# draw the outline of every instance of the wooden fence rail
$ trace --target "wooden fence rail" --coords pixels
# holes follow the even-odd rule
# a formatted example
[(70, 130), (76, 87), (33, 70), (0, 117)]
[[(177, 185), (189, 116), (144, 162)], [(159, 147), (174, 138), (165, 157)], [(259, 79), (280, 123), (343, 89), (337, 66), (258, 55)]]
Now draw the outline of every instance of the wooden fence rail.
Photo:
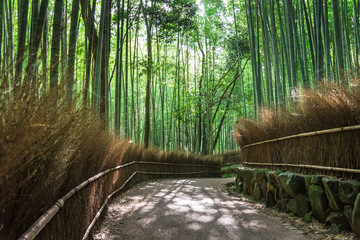
[[(154, 162), (134, 161), (129, 163), (117, 166), (106, 170), (97, 174), (85, 181), (80, 184), (71, 190), (58, 200), (32, 225), (30, 227), (18, 240), (31, 240), (35, 238), (40, 232), (50, 221), (65, 204), (66, 200), (67, 200), (72, 196), (90, 183), (93, 182), (111, 172), (136, 164), (161, 165), (173, 166), (186, 167), (197, 167), (212, 168), (216, 168), (220, 170), (219, 166), (204, 165), (196, 164), (184, 164), (168, 163)], [(107, 196), (103, 204), (88, 227), (84, 235), (83, 239), (87, 238), (92, 228), (107, 204), (110, 198), (125, 187), (128, 182), (137, 174), (164, 175), (187, 175), (213, 173), (219, 173), (220, 171), (183, 172), (184, 173), (158, 172), (153, 172), (135, 171), (123, 184), (122, 186)]]
[(295, 170), (304, 174), (311, 174), (315, 172), (321, 174), (331, 175), (337, 177), (358, 179), (360, 172), (360, 152), (359, 148), (360, 140), (360, 125), (349, 126), (296, 134), (249, 144), (242, 147), (243, 164), (246, 166), (259, 166), (268, 167), (272, 169)]
[(319, 166), (315, 165), (301, 164), (296, 164), (276, 163), (259, 163), (243, 162), (244, 165), (255, 166), (272, 166), (285, 167), (289, 167), (304, 168), (321, 170), (330, 171), (334, 171), (348, 173), (360, 174), (360, 169), (351, 169), (335, 167)]
[(294, 138), (307, 137), (325, 134), (335, 133), (338, 132), (351, 131), (356, 130), (360, 130), (360, 125), (353, 125), (355, 126), (351, 126), (336, 128), (324, 130), (315, 131), (311, 132), (297, 134), (283, 137), (269, 140), (267, 140), (246, 145), (243, 147), (242, 148), (243, 151), (246, 147), (247, 148), (263, 144), (268, 143), (276, 142), (290, 139)]

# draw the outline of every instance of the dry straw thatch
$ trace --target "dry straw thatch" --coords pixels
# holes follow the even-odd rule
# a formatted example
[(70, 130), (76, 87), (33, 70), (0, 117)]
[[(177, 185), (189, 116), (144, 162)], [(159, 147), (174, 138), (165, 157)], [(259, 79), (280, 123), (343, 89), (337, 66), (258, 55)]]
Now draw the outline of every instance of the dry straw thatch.
[[(206, 167), (205, 171), (211, 175), (210, 170), (219, 169), (222, 159), (208, 158), (191, 155), (181, 152), (174, 152), (168, 153), (153, 149), (144, 150), (141, 146), (130, 144), (128, 140), (111, 134), (105, 131), (99, 126), (97, 118), (88, 110), (82, 107), (75, 107), (76, 103), (66, 104), (64, 93), (59, 90), (57, 94), (51, 93), (40, 94), (27, 86), (21, 86), (10, 94), (4, 87), (0, 87), (0, 228), (0, 239), (15, 239), (23, 233), (45, 212), (60, 198), (76, 186), (100, 172), (119, 165), (135, 161), (186, 163), (217, 166), (216, 168)], [(135, 171), (154, 172), (178, 172), (185, 171), (189, 172), (204, 171), (204, 166), (193, 167), (157, 165), (133, 164), (125, 168), (113, 171), (93, 182), (74, 194), (43, 230), (38, 235), (37, 239), (80, 239), (84, 233), (101, 206), (110, 194), (120, 187)], [(126, 185), (125, 189), (130, 187), (137, 182), (160, 177), (156, 175), (148, 176), (144, 174), (135, 177)], [(202, 177), (207, 176), (205, 173), (194, 176)]]
[[(300, 164), (351, 169), (360, 169), (360, 129), (355, 129), (348, 131), (339, 131), (330, 133), (284, 139), (251, 146), (244, 148), (248, 145), (268, 140), (281, 138), (292, 135), (343, 127), (360, 125), (360, 86), (358, 80), (348, 88), (341, 87), (337, 85), (326, 83), (319, 86), (314, 90), (301, 89), (299, 98), (290, 104), (289, 109), (282, 109), (277, 112), (273, 110), (265, 109), (261, 111), (259, 121), (255, 122), (247, 119), (240, 119), (235, 126), (235, 130), (233, 136), (240, 147), (243, 148), (242, 153), (243, 161), (253, 163)], [(345, 172), (286, 166), (282, 167), (278, 165), (270, 168), (281, 168), (298, 172), (307, 173), (319, 173), (333, 175), (338, 177), (355, 178), (360, 178), (359, 174), (353, 174)]]

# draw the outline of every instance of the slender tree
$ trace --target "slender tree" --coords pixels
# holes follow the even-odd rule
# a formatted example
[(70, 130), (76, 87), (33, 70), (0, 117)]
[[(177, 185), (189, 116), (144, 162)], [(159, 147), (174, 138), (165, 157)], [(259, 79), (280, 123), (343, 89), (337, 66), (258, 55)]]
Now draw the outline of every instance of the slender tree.
[(277, 36), (277, 32), (275, 19), (274, 8), (274, 0), (269, 0), (269, 6), (271, 25), (271, 29), (272, 49), (274, 61), (274, 71), (276, 95), (276, 99), (278, 104), (280, 105), (284, 104), (285, 100), (283, 94), (282, 85), (280, 80), (279, 65), (280, 67), (279, 61), (278, 46), (277, 41), (278, 43)]
[(23, 68), (23, 64), (25, 57), (25, 50), (26, 38), (28, 23), (28, 15), (29, 1), (27, 0), (19, 0), (18, 5), (19, 3), (19, 8), (18, 24), (19, 22), (18, 31), (18, 42), (17, 51), (16, 64), (15, 69), (16, 67), (15, 76), (15, 86), (20, 85), (21, 83)]
[(341, 77), (340, 77), (342, 72), (344, 71), (343, 44), (342, 37), (341, 22), (339, 4), (338, 0), (332, 0), (333, 23), (334, 31), (334, 41), (335, 39), (334, 49), (336, 54), (338, 77), (344, 86), (347, 82)]
[(67, 78), (66, 76), (67, 89), (66, 94), (67, 92), (67, 97), (68, 101), (71, 101), (73, 93), (74, 80), (75, 62), (75, 57), (76, 47), (78, 32), (78, 28), (79, 6), (79, 0), (75, 0), (72, 2), (71, 21), (70, 25), (69, 46), (68, 50), (67, 71)]
[(56, 0), (55, 3), (54, 12), (53, 27), (52, 38), (51, 53), (50, 74), (50, 86), (51, 90), (56, 88), (58, 84), (59, 66), (60, 46), (61, 30), (62, 26), (63, 8), (63, 0)]

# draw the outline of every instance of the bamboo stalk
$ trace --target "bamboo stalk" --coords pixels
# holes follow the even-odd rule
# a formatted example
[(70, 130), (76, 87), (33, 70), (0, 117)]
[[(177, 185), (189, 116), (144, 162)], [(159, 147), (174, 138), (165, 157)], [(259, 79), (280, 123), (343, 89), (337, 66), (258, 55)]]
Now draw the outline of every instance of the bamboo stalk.
[(351, 169), (335, 167), (319, 166), (315, 165), (297, 164), (276, 163), (255, 163), (243, 162), (243, 164), (247, 165), (266, 166), (275, 166), (292, 167), (305, 168), (322, 170), (333, 171), (343, 172), (347, 173), (351, 173), (360, 174), (360, 169)]
[[(40, 217), (38, 219), (18, 240), (34, 239), (39, 233), (64, 205), (66, 200), (68, 199), (81, 189), (90, 183), (103, 176), (110, 172), (135, 164), (151, 164), (172, 165), (181, 166), (216, 167), (214, 166), (203, 165), (189, 164), (182, 164), (166, 163), (148, 162), (138, 161), (134, 161), (129, 163), (117, 166), (113, 168), (106, 170), (95, 175), (74, 188), (61, 198), (57, 200), (55, 204)], [(186, 174), (188, 173), (146, 173), (148, 174), (171, 174), (173, 175)], [(199, 173), (207, 173), (205, 172), (196, 172)], [(147, 172), (137, 172), (140, 173), (145, 173)]]
[(275, 139), (267, 140), (259, 142), (246, 145), (241, 149), (243, 150), (246, 148), (263, 144), (268, 143), (286, 140), (289, 139), (300, 137), (306, 137), (318, 135), (325, 134), (340, 132), (347, 131), (360, 130), (360, 125), (353, 125), (355, 126), (351, 126), (336, 128), (330, 129), (317, 131), (305, 133), (295, 134), (297, 135), (292, 135)]

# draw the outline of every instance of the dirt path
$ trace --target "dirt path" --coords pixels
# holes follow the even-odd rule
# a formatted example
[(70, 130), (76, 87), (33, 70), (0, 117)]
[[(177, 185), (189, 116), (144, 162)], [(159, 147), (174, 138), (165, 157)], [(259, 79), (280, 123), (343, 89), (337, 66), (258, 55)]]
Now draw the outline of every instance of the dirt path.
[(94, 239), (119, 239), (123, 240), (132, 239), (174, 239), (178, 240), (227, 239), (247, 239), (251, 240), (264, 239), (306, 239), (301, 230), (283, 225), (278, 218), (274, 218), (263, 213), (237, 198), (229, 195), (225, 184), (232, 181), (228, 179), (187, 179), (185, 180), (163, 180), (142, 184), (132, 189), (114, 201), (109, 207), (107, 215), (101, 225), (101, 229), (94, 234)]

